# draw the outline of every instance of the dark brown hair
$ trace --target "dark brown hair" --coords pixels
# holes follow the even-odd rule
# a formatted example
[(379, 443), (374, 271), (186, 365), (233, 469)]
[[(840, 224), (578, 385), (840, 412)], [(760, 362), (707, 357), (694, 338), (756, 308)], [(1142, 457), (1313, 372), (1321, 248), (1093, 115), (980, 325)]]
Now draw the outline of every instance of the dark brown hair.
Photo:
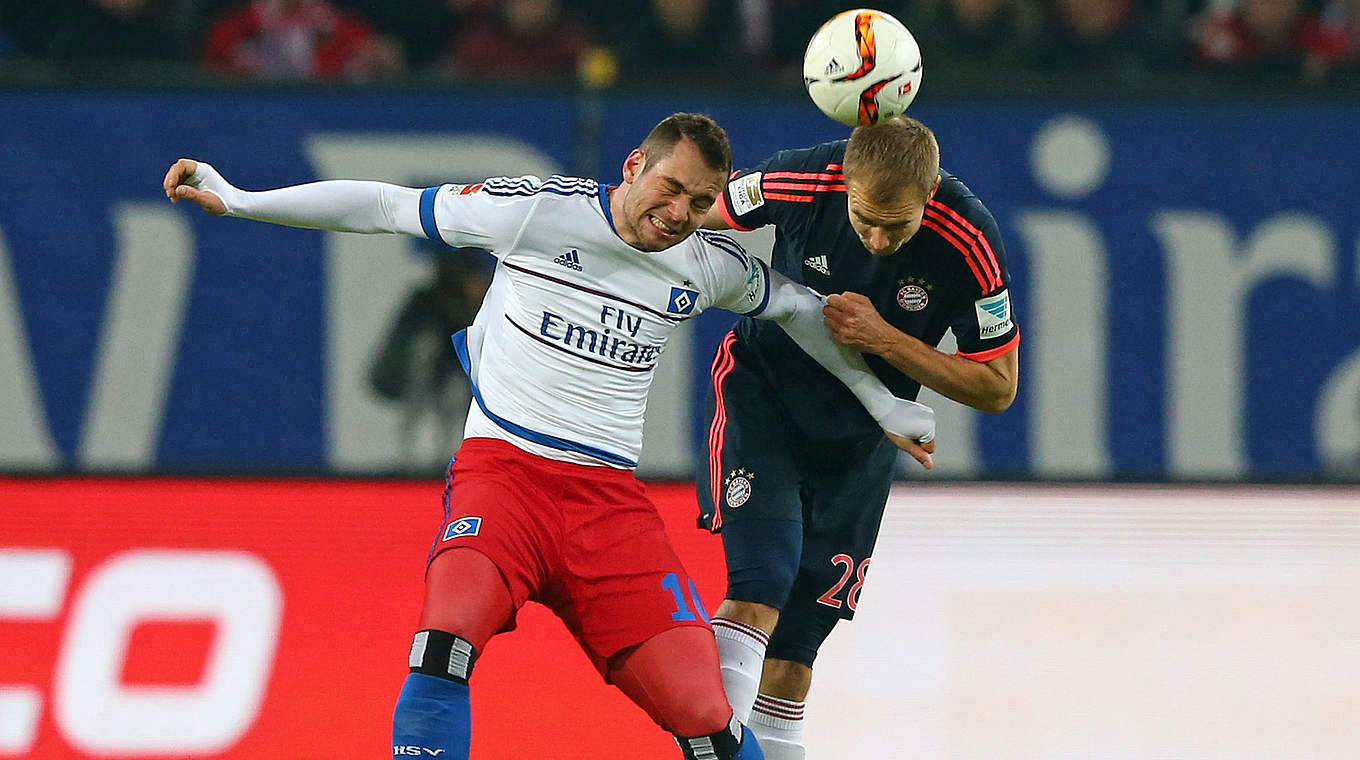
[(726, 174), (730, 173), (732, 163), (730, 142), (724, 129), (708, 116), (701, 114), (680, 112), (667, 117), (654, 127), (638, 148), (647, 156), (643, 168), (644, 173), (654, 162), (668, 157), (677, 143), (686, 138), (695, 144), (708, 166), (713, 169), (720, 169)]

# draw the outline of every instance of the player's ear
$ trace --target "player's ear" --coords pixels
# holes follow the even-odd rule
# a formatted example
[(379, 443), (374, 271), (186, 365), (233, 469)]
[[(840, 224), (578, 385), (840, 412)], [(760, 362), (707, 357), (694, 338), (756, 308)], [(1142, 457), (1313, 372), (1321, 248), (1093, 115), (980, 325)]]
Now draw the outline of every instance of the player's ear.
[(646, 160), (645, 154), (639, 149), (634, 149), (626, 158), (623, 164), (623, 178), (625, 182), (630, 183), (634, 182), (642, 173)]
[(927, 201), (928, 201), (934, 198), (941, 184), (941, 177), (938, 173), (928, 194)]

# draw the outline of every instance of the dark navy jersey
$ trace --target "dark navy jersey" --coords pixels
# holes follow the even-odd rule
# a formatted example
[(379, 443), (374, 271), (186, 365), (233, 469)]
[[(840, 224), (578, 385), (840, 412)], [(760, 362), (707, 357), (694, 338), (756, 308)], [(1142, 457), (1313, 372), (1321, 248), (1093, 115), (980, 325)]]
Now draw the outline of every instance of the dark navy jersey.
[[(842, 162), (847, 140), (838, 140), (809, 148), (777, 152), (755, 167), (734, 173), (720, 200), (720, 211), (732, 229), (749, 230), (772, 224), (777, 228), (771, 265), (786, 276), (825, 295), (850, 291), (865, 295), (890, 325), (935, 347), (951, 327), (961, 356), (984, 363), (1017, 348), (1020, 338), (1011, 307), (1005, 255), (998, 228), (990, 212), (962, 181), (942, 170), (940, 188), (927, 205), (920, 230), (894, 254), (876, 257), (866, 250), (849, 222)], [(763, 377), (802, 434), (815, 441), (832, 442), (880, 434), (880, 428), (844, 386), (797, 347), (776, 324), (743, 318), (734, 330), (742, 346), (738, 368)], [(920, 384), (875, 355), (865, 355), (870, 367), (896, 396), (915, 400)]]

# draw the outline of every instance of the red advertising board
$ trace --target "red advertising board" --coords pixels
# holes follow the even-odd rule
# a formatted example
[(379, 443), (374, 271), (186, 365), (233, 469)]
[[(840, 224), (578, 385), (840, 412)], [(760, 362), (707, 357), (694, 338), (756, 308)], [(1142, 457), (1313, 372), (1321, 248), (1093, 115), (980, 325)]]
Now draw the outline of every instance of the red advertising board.
[[(0, 479), (0, 758), (372, 758), (389, 756), (390, 719), (418, 612), (425, 555), (441, 518), (441, 483), (400, 481), (185, 479)], [(492, 640), (473, 675), (474, 759), (517, 758), (679, 757), (674, 741), (598, 676), (558, 620), (532, 603), (521, 612), (518, 630)], [(693, 528), (693, 486), (663, 483), (649, 488), (710, 610), (723, 592), (719, 540)]]

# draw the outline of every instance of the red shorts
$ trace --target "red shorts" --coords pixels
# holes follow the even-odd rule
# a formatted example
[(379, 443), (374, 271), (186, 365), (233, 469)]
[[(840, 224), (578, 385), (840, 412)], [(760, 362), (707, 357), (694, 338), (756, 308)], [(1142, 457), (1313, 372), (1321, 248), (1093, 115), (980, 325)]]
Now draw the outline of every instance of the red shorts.
[(516, 610), (530, 599), (546, 605), (561, 618), (603, 674), (610, 656), (677, 626), (709, 626), (690, 577), (671, 546), (657, 509), (631, 471), (573, 464), (538, 457), (497, 439), (473, 438), (464, 442), (449, 469), (445, 500), (445, 519), (429, 556), (458, 547), (474, 548), (492, 560), (508, 585)]

